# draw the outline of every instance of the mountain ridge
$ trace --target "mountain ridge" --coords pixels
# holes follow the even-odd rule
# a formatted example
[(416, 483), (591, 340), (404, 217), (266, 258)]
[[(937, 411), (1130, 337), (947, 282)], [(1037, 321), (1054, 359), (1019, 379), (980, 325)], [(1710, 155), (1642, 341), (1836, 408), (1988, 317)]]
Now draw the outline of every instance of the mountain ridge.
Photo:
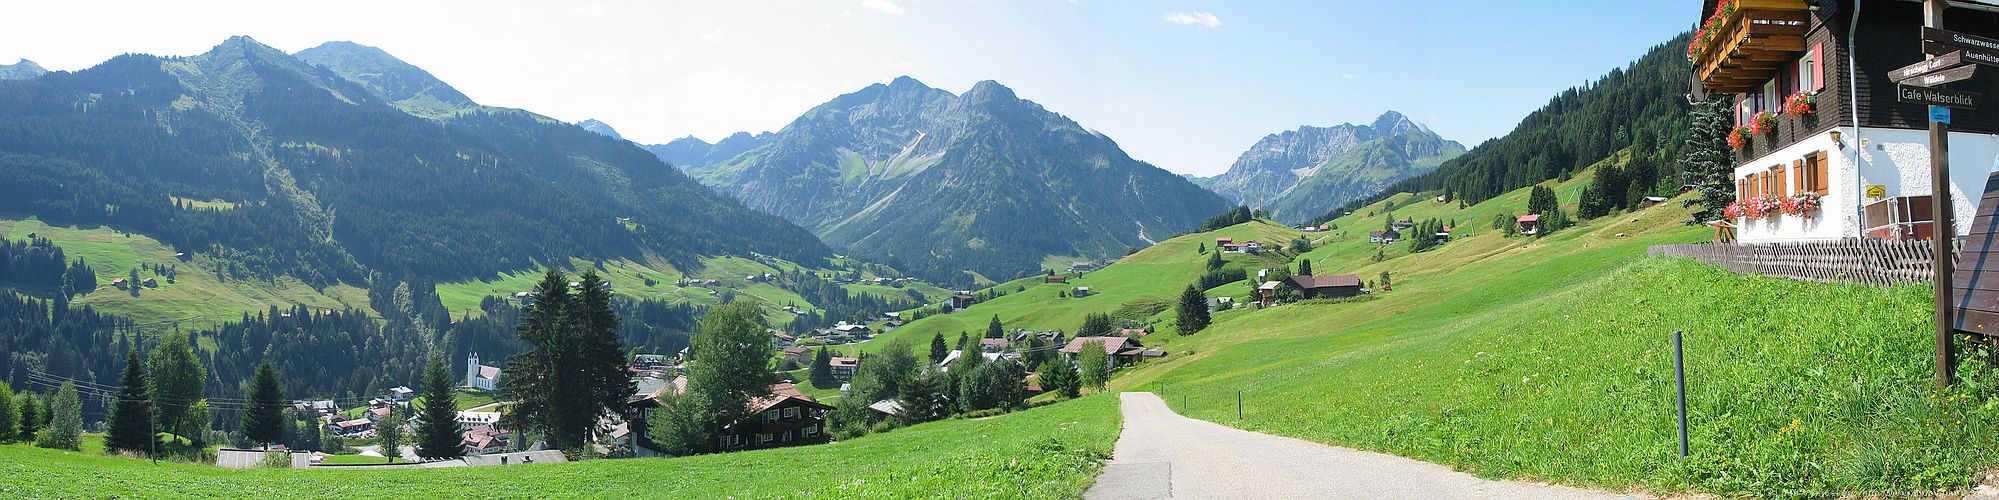
[[(1268, 209), (1274, 218), (1297, 222), (1366, 195), (1401, 179), (1419, 175), (1465, 150), (1461, 144), (1446, 140), (1401, 113), (1392, 110), (1385, 112), (1366, 125), (1347, 123), (1327, 127), (1307, 126), (1267, 135), (1242, 153), (1226, 172), (1202, 181), (1202, 185), (1240, 204)], [(1360, 157), (1347, 156), (1361, 150)]]

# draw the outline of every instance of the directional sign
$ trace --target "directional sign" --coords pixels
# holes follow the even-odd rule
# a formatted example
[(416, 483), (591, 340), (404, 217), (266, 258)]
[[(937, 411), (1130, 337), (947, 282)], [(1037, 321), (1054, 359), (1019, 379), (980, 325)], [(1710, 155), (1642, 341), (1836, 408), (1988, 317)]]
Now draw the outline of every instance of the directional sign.
[(1966, 49), (1993, 52), (1999, 52), (1999, 39), (1995, 39), (1929, 27), (1923, 27), (1923, 40), (1934, 43), (1924, 43), (1925, 54), (1936, 55), (1955, 50)]
[(1960, 47), (1940, 42), (1927, 40), (1923, 42), (1925, 54), (1937, 54), (1939, 56), (1931, 61), (1942, 59), (1946, 55), (1958, 54), (1960, 62), (1999, 66), (1999, 50), (1992, 50)]
[(1921, 87), (1928, 87), (1965, 80), (1972, 78), (1978, 66), (1964, 66), (1935, 72), (1900, 81), (1902, 85)]
[(1898, 101), (1908, 103), (1916, 103), (1970, 110), (1976, 109), (1982, 98), (1982, 94), (1966, 91), (1902, 86), (1898, 86), (1897, 91)]
[(1960, 50), (1937, 56), (1933, 58), (1894, 70), (1890, 74), (1892, 80), (1901, 81), (1912, 79), (1940, 70), (1951, 68), (1963, 64), (1963, 51)]

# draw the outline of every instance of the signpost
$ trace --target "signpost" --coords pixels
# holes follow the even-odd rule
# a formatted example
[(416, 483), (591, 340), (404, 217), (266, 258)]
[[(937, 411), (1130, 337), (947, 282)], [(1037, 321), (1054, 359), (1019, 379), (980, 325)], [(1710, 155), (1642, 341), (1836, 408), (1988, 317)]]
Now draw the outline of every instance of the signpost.
[(1901, 84), (1919, 87), (1927, 87), (1966, 80), (1973, 77), (1979, 66), (1963, 66), (1956, 68), (1935, 72), (1900, 81)]
[(1982, 97), (1976, 93), (1924, 87), (1970, 78), (1972, 67), (1952, 72), (1951, 68), (1967, 63), (1999, 66), (1999, 40), (1942, 30), (1943, 16), (1948, 3), (1944, 0), (1924, 0), (1923, 48), (1927, 61), (1897, 71), (1898, 81), (1914, 80), (1916, 87), (1897, 85), (1898, 101), (1930, 104), (1932, 120), (1929, 125), (1932, 196), (1933, 285), (1935, 304), (1935, 384), (1942, 389), (1953, 383), (1955, 358), (1952, 291), (1953, 244), (1956, 238), (1950, 195), (1948, 127), (1950, 108), (1975, 110)]

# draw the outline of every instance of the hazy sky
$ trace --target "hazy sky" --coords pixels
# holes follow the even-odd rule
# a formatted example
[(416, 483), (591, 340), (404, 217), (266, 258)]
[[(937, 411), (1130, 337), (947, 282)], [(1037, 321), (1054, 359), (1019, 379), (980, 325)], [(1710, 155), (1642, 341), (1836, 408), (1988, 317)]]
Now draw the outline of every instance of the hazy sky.
[(1308, 124), (1366, 123), (1385, 110), (1395, 109), (1468, 146), (1502, 134), (1559, 90), (1589, 81), (1692, 25), (1699, 6), (1690, 0), (1367, 1), (1241, 2), (1050, 0), (975, 1), (903, 0), (584, 2), (434, 1), (244, 2), (106, 2), (67, 0), (0, 4), (0, 63), (26, 57), (52, 70), (81, 70), (123, 52), (192, 56), (238, 33), (292, 53), (334, 39), (377, 46), (436, 75), (483, 104), (523, 108), (572, 122), (598, 117), (639, 143), (656, 143), (691, 134), (712, 141), (733, 132), (778, 130), (812, 105), (903, 74), (957, 94), (988, 78), (1114, 139), (1134, 157), (1176, 172), (1213, 175), (1262, 136)]

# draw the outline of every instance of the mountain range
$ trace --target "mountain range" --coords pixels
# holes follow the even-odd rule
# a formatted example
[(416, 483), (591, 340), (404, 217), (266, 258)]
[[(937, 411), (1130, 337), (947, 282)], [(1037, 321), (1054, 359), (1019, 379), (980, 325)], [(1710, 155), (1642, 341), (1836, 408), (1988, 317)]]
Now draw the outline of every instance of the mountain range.
[(1274, 219), (1294, 222), (1303, 221), (1356, 199), (1371, 196), (1392, 183), (1431, 171), (1444, 161), (1464, 153), (1464, 145), (1445, 139), (1401, 114), (1390, 110), (1367, 125), (1343, 124), (1330, 127), (1303, 126), (1297, 129), (1268, 135), (1246, 150), (1224, 174), (1194, 181), (1238, 203), (1267, 210)]
[[(654, 259), (690, 267), (703, 255), (762, 253), (808, 263), (831, 254), (811, 233), (710, 191), (630, 142), (611, 139), (526, 111), (480, 106), (434, 76), (372, 47), (337, 41), (290, 55), (245, 37), (235, 37), (198, 56), (121, 55), (89, 69), (0, 82), (0, 178), (0, 210), (28, 213), (57, 224), (106, 224), (151, 234), (190, 254), (202, 253), (258, 276), (292, 275), (316, 284), (364, 282), (371, 273), (445, 280), (583, 259)], [(183, 200), (217, 200), (198, 207)]]
[(47, 73), (46, 69), (34, 62), (26, 59), (22, 59), (14, 64), (0, 64), (0, 80), (15, 80), (35, 78)]
[[(829, 244), (937, 281), (964, 282), (963, 269), (997, 280), (1037, 271), (1056, 258), (1099, 258), (1115, 256), (1197, 227), (1204, 218), (1226, 210), (1229, 202), (1181, 177), (1128, 156), (1112, 139), (1019, 96), (998, 82), (981, 81), (961, 95), (928, 86), (910, 77), (899, 77), (886, 84), (874, 84), (815, 107), (780, 130), (764, 135), (739, 134), (702, 150), (698, 140), (683, 140), (651, 149), (671, 163), (687, 166), (689, 174), (757, 209), (783, 217), (812, 230)], [(743, 152), (717, 160), (743, 146)]]

